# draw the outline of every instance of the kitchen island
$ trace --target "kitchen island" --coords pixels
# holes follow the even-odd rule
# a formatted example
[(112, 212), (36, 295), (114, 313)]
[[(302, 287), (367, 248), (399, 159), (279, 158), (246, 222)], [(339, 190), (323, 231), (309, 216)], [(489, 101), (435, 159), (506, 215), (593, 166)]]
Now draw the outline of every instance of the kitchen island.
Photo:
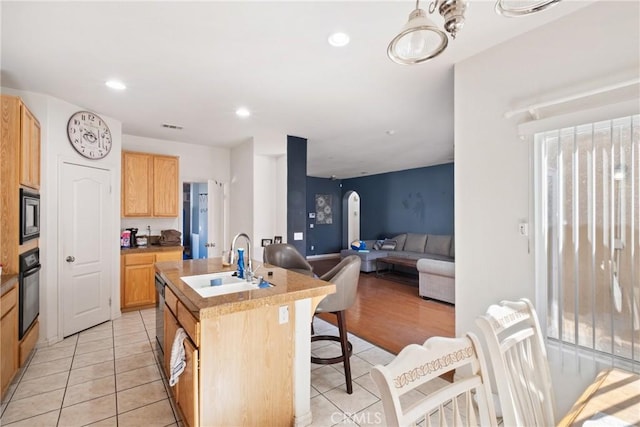
[(183, 328), (188, 336), (184, 341), (187, 366), (172, 391), (185, 422), (191, 426), (290, 425), (303, 426), (311, 423), (310, 400), (310, 323), (317, 304), (328, 294), (335, 292), (335, 285), (266, 264), (255, 271), (255, 276), (261, 276), (274, 286), (204, 298), (180, 278), (234, 270), (232, 266), (223, 266), (220, 258), (200, 260), (159, 262), (154, 265), (159, 278), (165, 282), (164, 333), (164, 366), (166, 376), (170, 376), (169, 364), (171, 348), (176, 330)]

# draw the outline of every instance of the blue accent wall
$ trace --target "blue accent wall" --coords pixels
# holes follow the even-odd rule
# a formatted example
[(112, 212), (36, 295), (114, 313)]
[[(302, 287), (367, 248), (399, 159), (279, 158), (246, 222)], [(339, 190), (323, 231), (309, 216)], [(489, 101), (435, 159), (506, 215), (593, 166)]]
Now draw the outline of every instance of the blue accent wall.
[(391, 236), (403, 232), (425, 233), (447, 235), (454, 234), (454, 163), (440, 165), (342, 180), (342, 195), (351, 190), (360, 194), (361, 224), (361, 239), (365, 240)]
[[(307, 187), (307, 213), (306, 217), (307, 225), (307, 255), (325, 254), (332, 253), (339, 253), (342, 248), (342, 194), (341, 181), (324, 178), (307, 177), (306, 183)], [(331, 224), (317, 224), (316, 219), (309, 218), (309, 213), (316, 213), (316, 194), (331, 196), (331, 214), (332, 212)], [(312, 223), (315, 228), (309, 228)]]
[[(307, 160), (307, 139), (293, 136), (287, 136), (287, 235), (287, 243), (294, 245), (301, 254), (306, 256), (306, 202), (306, 182)], [(294, 232), (303, 232), (303, 240), (294, 241)]]

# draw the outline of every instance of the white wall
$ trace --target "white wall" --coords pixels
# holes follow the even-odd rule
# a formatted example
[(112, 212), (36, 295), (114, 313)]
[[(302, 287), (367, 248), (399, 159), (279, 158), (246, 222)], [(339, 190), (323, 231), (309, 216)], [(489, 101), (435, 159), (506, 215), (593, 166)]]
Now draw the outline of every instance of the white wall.
[[(191, 182), (206, 183), (209, 179), (221, 182), (230, 182), (230, 150), (226, 148), (211, 147), (182, 142), (155, 139), (123, 134), (122, 139), (123, 150), (130, 151), (135, 151), (176, 156), (180, 156), (179, 177), (179, 206), (182, 207), (182, 182)], [(139, 235), (146, 234), (147, 226), (151, 226), (151, 234), (158, 236), (163, 229), (175, 229), (182, 232), (182, 211), (177, 218), (123, 218), (121, 222), (121, 229), (134, 227), (139, 229)]]
[(254, 243), (253, 258), (262, 262), (263, 256), (263, 249), (261, 246), (261, 240), (269, 238), (272, 239), (276, 231), (276, 213), (277, 183), (277, 158), (273, 156), (256, 155), (254, 159), (254, 198), (253, 196), (254, 225), (253, 229)]
[[(560, 96), (577, 91), (578, 87), (603, 85), (633, 69), (637, 77), (640, 63), (639, 2), (619, 2), (607, 1), (596, 3), (579, 11), (489, 50), (458, 64), (455, 69), (455, 181), (456, 277), (456, 333), (460, 335), (467, 331), (478, 332), (474, 321), (490, 304), (505, 299), (529, 298), (535, 301), (536, 292), (534, 276), (534, 242), (518, 234), (518, 222), (531, 219), (530, 146), (518, 138), (517, 120), (504, 118), (503, 113), (528, 101), (533, 102), (554, 95)], [(586, 368), (576, 373), (574, 359), (561, 362), (551, 357), (559, 412), (564, 413), (589, 381), (593, 379), (593, 370)]]
[[(59, 267), (65, 254), (59, 253), (58, 222), (60, 215), (64, 215), (65, 206), (58, 206), (59, 193), (65, 190), (58, 186), (60, 164), (64, 161), (110, 170), (112, 191), (112, 221), (106, 225), (108, 234), (115, 236), (106, 257), (111, 261), (110, 280), (112, 284), (112, 301), (120, 301), (119, 270), (119, 248), (120, 204), (121, 136), (121, 123), (98, 112), (109, 126), (113, 140), (111, 152), (105, 159), (92, 161), (83, 158), (72, 148), (67, 137), (67, 123), (71, 115), (86, 108), (77, 106), (53, 97), (35, 93), (2, 88), (2, 94), (19, 95), (38, 119), (41, 126), (41, 221), (42, 227), (39, 242), (42, 267), (41, 275), (40, 326), (40, 341), (54, 342), (62, 338), (59, 319), (60, 301)], [(112, 318), (120, 315), (119, 304), (112, 304)]]
[[(231, 149), (230, 165), (231, 169), (231, 177), (229, 187), (229, 209), (230, 213), (229, 222), (229, 235), (232, 237), (239, 233), (246, 233), (251, 238), (254, 248), (256, 240), (253, 234), (254, 224), (254, 178), (254, 141), (251, 139)], [(241, 242), (243, 248), (245, 242)]]

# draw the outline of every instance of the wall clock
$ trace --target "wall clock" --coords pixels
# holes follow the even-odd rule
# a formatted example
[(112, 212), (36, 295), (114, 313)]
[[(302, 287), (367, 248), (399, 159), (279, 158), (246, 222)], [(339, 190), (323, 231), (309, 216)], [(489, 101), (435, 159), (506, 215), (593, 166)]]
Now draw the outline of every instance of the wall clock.
[(111, 133), (107, 125), (101, 117), (94, 113), (86, 111), (79, 111), (72, 115), (68, 121), (67, 132), (69, 141), (75, 150), (81, 155), (89, 159), (101, 159), (108, 155), (112, 146), (112, 138)]

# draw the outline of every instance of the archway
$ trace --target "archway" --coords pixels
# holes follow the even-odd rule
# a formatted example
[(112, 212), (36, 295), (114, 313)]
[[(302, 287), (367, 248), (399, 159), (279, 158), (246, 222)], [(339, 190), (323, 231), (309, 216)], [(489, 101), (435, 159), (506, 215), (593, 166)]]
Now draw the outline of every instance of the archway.
[(344, 248), (349, 248), (352, 241), (360, 239), (360, 197), (356, 191), (348, 191), (343, 197), (343, 234), (342, 232)]

